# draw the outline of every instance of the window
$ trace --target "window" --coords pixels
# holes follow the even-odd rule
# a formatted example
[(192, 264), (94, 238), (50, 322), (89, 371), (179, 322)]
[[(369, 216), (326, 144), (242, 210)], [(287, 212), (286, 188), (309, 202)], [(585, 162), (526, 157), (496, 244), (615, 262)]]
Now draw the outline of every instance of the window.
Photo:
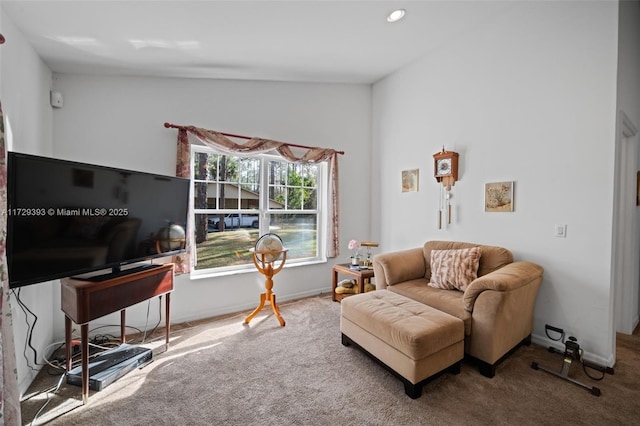
[(326, 203), (320, 183), (326, 173), (325, 163), (316, 165), (289, 163), (276, 156), (240, 157), (220, 154), (207, 147), (192, 145), (192, 175), (194, 204), (195, 250), (196, 264), (193, 271), (194, 275), (254, 269), (251, 250), (260, 235), (267, 233), (277, 233), (288, 250), (287, 264), (314, 261), (325, 259), (321, 249), (324, 245), (321, 229), (321, 206)]

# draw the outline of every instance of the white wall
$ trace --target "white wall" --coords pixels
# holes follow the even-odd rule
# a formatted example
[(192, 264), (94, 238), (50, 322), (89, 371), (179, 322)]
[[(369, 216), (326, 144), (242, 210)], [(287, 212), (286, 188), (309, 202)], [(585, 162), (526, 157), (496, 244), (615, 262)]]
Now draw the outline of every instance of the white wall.
[[(341, 221), (342, 256), (325, 264), (285, 269), (276, 276), (274, 290), (279, 301), (331, 291), (331, 265), (348, 260), (346, 243), (350, 238), (369, 239), (368, 199), (369, 165), (371, 88), (364, 85), (314, 84), (123, 77), (103, 77), (80, 75), (54, 74), (54, 88), (64, 94), (64, 107), (54, 111), (54, 157), (165, 174), (175, 174), (177, 130), (162, 127), (165, 121), (183, 125), (191, 124), (230, 133), (257, 136), (306, 145), (330, 147), (347, 152), (340, 157)], [(190, 280), (188, 276), (177, 276), (176, 289), (172, 296), (171, 321), (180, 322), (254, 308), (264, 287), (264, 278), (256, 272), (214, 278)], [(143, 303), (127, 311), (128, 325), (144, 327), (147, 303)], [(105, 323), (118, 324), (118, 317), (112, 315), (92, 323), (92, 327)], [(155, 324), (158, 315), (157, 300), (152, 302), (150, 324)], [(62, 336), (62, 315), (55, 319), (57, 335)]]
[[(0, 46), (0, 97), (5, 120), (6, 143), (9, 150), (15, 150), (35, 154), (46, 155), (52, 152), (52, 139), (51, 130), (52, 116), (49, 104), (49, 92), (51, 85), (51, 72), (27, 42), (22, 34), (6, 14), (0, 13), (0, 30), (6, 39), (6, 43)], [(20, 298), (38, 317), (31, 339), (31, 345), (37, 349), (39, 356), (36, 363), (42, 363), (43, 349), (52, 342), (53, 326), (51, 319), (54, 311), (59, 310), (52, 302), (54, 298), (54, 288), (50, 282), (20, 289)], [(33, 352), (29, 348), (25, 349), (28, 336), (26, 321), (33, 323), (33, 316), (25, 317), (12, 294), (11, 299), (19, 385), (21, 392), (24, 392), (37, 372), (28, 366), (35, 367)]]
[(21, 33), (6, 14), (0, 14), (2, 32), (7, 42), (0, 47), (0, 87), (2, 98), (2, 104), (8, 133), (14, 137), (8, 141), (8, 150), (19, 149), (23, 152), (35, 154), (51, 154), (52, 144), (51, 125), (52, 121), (51, 110), (49, 103), (49, 93), (51, 85), (51, 72), (32, 48), (26, 41)]
[[(494, 18), (448, 42), (422, 60), (373, 85), (373, 139), (375, 156), (372, 168), (379, 171), (377, 183), (381, 193), (372, 195), (373, 211), (380, 210), (372, 219), (373, 238), (381, 241), (381, 252), (419, 246), (429, 239), (459, 240), (504, 246), (512, 250), (516, 259), (533, 261), (545, 267), (544, 279), (535, 308), (534, 340), (547, 345), (543, 325), (552, 324), (577, 337), (591, 359), (609, 365), (613, 363), (609, 309), (613, 181), (616, 105), (617, 3), (608, 2), (530, 2), (513, 4), (509, 12)], [(453, 223), (447, 230), (437, 230), (438, 185), (433, 177), (433, 155), (443, 147), (460, 153), (460, 180), (453, 188)], [(515, 213), (484, 213), (483, 205), (485, 182), (515, 181)], [(401, 170), (420, 168), (420, 192), (402, 193), (400, 189)], [(567, 224), (567, 238), (553, 238), (554, 224)]]

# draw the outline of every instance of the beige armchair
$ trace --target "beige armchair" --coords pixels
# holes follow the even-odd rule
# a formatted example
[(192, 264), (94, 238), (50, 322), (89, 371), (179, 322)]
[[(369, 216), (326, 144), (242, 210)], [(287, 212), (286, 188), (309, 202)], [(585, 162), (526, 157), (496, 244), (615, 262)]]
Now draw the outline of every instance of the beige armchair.
[[(530, 344), (533, 325), (533, 313), (537, 293), (542, 282), (543, 268), (533, 263), (524, 261), (514, 262), (512, 254), (509, 250), (499, 247), (460, 242), (442, 241), (428, 241), (423, 247), (376, 255), (373, 262), (377, 290), (388, 290), (425, 304), (463, 320), (465, 332), (465, 358), (477, 361), (483, 375), (493, 377), (499, 363), (522, 344)], [(480, 255), (477, 276), (464, 291), (435, 288), (428, 285), (431, 278), (431, 251), (469, 248), (480, 247)]]

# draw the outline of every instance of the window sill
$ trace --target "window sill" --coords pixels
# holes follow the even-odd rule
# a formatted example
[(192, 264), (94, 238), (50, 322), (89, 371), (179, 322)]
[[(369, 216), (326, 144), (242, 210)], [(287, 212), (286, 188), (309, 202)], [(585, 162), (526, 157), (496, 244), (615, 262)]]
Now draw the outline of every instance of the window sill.
[[(190, 280), (197, 281), (195, 280), (214, 278), (249, 273), (253, 273), (257, 272), (256, 268), (252, 265), (248, 265), (246, 268), (226, 271), (210, 272), (203, 272), (201, 273), (195, 272), (190, 273)], [(283, 269), (293, 268), (312, 265), (318, 264), (327, 263), (327, 259), (315, 259), (313, 260), (298, 262), (286, 263)]]

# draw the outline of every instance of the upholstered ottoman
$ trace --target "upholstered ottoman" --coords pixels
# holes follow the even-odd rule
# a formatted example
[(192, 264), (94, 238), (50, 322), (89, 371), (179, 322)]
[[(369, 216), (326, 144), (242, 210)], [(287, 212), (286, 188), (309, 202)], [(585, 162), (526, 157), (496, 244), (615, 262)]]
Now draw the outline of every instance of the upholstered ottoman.
[(359, 347), (403, 381), (406, 394), (414, 399), (421, 395), (423, 385), (435, 375), (447, 369), (454, 374), (460, 373), (460, 365), (464, 355), (464, 328), (463, 321), (455, 317), (408, 298), (386, 290), (379, 290), (352, 296), (341, 300), (341, 322), (342, 344), (348, 346), (352, 343)]

